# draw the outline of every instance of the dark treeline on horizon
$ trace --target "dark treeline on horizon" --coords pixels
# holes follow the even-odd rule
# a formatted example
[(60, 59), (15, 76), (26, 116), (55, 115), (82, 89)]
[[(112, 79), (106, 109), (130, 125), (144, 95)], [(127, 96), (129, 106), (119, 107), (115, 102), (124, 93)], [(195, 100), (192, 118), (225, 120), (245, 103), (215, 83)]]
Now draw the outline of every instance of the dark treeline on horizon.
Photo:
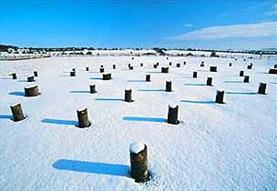
[[(11, 45), (4, 45), (0, 44), (0, 51), (3, 52), (8, 52), (10, 48), (11, 49), (15, 50), (22, 49), (28, 49), (29, 51), (25, 53), (30, 53), (34, 51), (43, 52), (47, 52), (62, 51), (60, 52), (69, 51), (82, 51), (86, 50), (90, 51), (95, 50), (122, 50), (126, 49), (141, 50), (145, 48), (105, 48), (85, 47), (78, 47), (70, 46), (72, 47), (47, 48), (41, 47), (43, 48), (25, 47), (22, 48), (17, 46)], [(229, 49), (225, 50), (213, 49), (205, 49), (185, 48), (164, 48), (154, 47), (152, 48), (148, 48), (154, 50), (158, 52), (169, 50), (176, 50), (195, 51), (199, 51), (216, 52), (235, 53), (241, 53), (260, 54), (268, 54), (272, 55), (277, 54), (277, 49), (275, 48), (271, 48), (259, 50), (235, 50)]]

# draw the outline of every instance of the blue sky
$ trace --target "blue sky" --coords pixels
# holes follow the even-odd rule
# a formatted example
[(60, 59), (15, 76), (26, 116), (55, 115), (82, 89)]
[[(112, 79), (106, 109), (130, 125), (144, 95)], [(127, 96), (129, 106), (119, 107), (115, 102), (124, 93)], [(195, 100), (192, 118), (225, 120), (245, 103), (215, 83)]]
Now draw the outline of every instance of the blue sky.
[(38, 0), (34, 1), (26, 0), (0, 0), (0, 40), (1, 44), (11, 44), (20, 46), (47, 47), (82, 46), (105, 47), (150, 47), (185, 48), (212, 48), (225, 49), (229, 48), (240, 49), (256, 49), (268, 47), (277, 47), (277, 2), (261, 0), (257, 1), (237, 0), (188, 0), (180, 1), (167, 0), (159, 1), (155, 0), (149, 1), (144, 0), (138, 1), (121, 1), (63, 0)]

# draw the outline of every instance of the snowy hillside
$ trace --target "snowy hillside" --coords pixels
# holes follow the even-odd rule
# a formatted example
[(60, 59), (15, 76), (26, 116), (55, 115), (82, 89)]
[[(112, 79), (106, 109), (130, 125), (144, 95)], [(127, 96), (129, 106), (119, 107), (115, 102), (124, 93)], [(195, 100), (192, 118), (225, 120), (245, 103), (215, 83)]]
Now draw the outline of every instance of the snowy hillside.
[[(101, 56), (97, 57), (55, 57), (15, 61), (0, 61), (0, 137), (0, 190), (69, 190), (73, 191), (80, 190), (277, 190), (277, 128), (276, 124), (277, 104), (277, 75), (266, 73), (277, 62), (266, 58), (249, 60), (224, 58), (215, 58), (173, 57), (143, 56), (132, 58), (125, 56)], [(148, 146), (148, 163), (152, 179), (144, 184), (135, 183), (129, 174), (130, 161), (129, 145), (138, 139)], [(41, 95), (34, 97), (24, 97), (24, 90), (30, 83), (25, 79), (38, 70), (36, 79)], [(86, 106), (92, 125), (88, 128), (76, 128), (77, 119), (76, 110)], [(169, 104), (179, 104), (179, 125), (165, 123)], [(27, 118), (19, 122), (12, 122), (10, 106), (17, 102), (21, 103), (23, 111)], [(225, 90), (224, 100), (225, 104), (215, 104), (216, 90)], [(112, 72), (112, 80), (104, 81), (98, 70), (103, 64), (105, 72)], [(124, 102), (124, 89), (132, 88), (133, 103)], [(257, 94), (260, 81), (267, 83), (266, 95)], [(165, 92), (165, 83), (168, 79), (172, 81), (173, 92)], [(250, 77), (250, 83), (243, 83), (243, 77), (239, 77), (240, 70)], [(89, 94), (89, 87), (92, 83), (96, 85), (97, 94)], [(170, 61), (169, 74), (161, 73), (161, 66), (168, 66)], [(213, 77), (213, 86), (205, 86), (207, 77)], [(71, 68), (76, 68), (76, 77), (70, 77)], [(145, 82), (145, 74), (151, 74), (151, 82)], [(17, 72), (18, 79), (14, 80), (8, 75)], [(217, 72), (209, 72), (210, 66), (217, 66)], [(192, 78), (193, 70), (198, 72), (198, 78)], [(134, 70), (128, 70), (127, 64), (134, 65)], [(249, 63), (254, 63), (251, 70), (246, 69)], [(156, 68), (152, 68), (158, 61), (160, 65)], [(116, 64), (117, 69), (112, 69), (112, 64)], [(199, 67), (203, 60), (205, 67)], [(181, 67), (177, 68), (175, 63), (180, 63)], [(140, 62), (145, 65), (140, 68)], [(91, 71), (86, 71), (87, 65)]]

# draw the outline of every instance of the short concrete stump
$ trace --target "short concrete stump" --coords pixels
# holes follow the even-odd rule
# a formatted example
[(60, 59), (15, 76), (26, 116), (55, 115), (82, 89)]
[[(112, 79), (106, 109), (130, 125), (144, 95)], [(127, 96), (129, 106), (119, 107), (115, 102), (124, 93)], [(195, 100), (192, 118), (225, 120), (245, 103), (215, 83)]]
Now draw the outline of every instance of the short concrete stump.
[(270, 68), (268, 73), (271, 74), (277, 74), (277, 69), (275, 68), (271, 69)]
[(249, 83), (249, 76), (244, 76), (244, 78), (243, 82), (245, 83)]
[(221, 104), (225, 103), (224, 102), (224, 91), (221, 91), (217, 90), (216, 94), (216, 98), (215, 102)]
[(70, 74), (71, 77), (75, 77), (76, 76), (76, 72), (75, 71), (71, 71)]
[(210, 72), (217, 72), (217, 66), (210, 66)]
[(97, 93), (96, 89), (96, 85), (90, 85), (90, 93), (93, 94)]
[(180, 123), (180, 121), (178, 119), (178, 110), (179, 106), (178, 105), (174, 107), (173, 107), (169, 105), (168, 108), (168, 112), (167, 123), (171, 124), (175, 124), (175, 125)]
[(34, 82), (35, 81), (34, 76), (31, 76), (27, 77), (27, 82)]
[(112, 73), (106, 73), (108, 74), (103, 74), (103, 80), (111, 80), (112, 79), (111, 74)]
[(88, 115), (87, 108), (83, 108), (85, 109), (78, 109), (77, 112), (78, 123), (77, 127), (82, 128), (89, 127), (91, 124), (88, 118)]
[(180, 63), (177, 63), (176, 66), (177, 67), (179, 68), (181, 65)]
[(130, 88), (129, 90), (125, 90), (125, 94), (124, 99), (125, 102), (132, 102), (135, 100), (132, 100), (132, 91)]
[(212, 77), (208, 77), (207, 80), (206, 85), (208, 86), (212, 86)]
[(168, 73), (169, 71), (169, 67), (162, 67), (161, 69), (161, 73)]
[(166, 81), (166, 92), (171, 92), (172, 90), (172, 82), (170, 81)]
[(38, 77), (38, 73), (39, 72), (35, 71), (33, 72), (35, 77)]
[(133, 143), (132, 143), (129, 148), (130, 155), (131, 171), (131, 176), (134, 180), (135, 178), (135, 182), (145, 182), (149, 180), (149, 176), (147, 160), (147, 147), (145, 144), (137, 142)]
[(150, 74), (146, 74), (146, 80), (145, 78), (146, 82), (150, 82), (151, 80), (151, 75)]
[(100, 73), (104, 73), (104, 68), (100, 68)]
[(16, 73), (12, 73), (11, 75), (13, 79), (17, 79), (17, 77)]
[(25, 87), (25, 96), (27, 97), (31, 97), (40, 95), (39, 90), (37, 85), (33, 86), (27, 87)]
[(197, 78), (197, 72), (195, 70), (193, 73), (193, 78)]
[(244, 76), (244, 71), (240, 71), (239, 76), (242, 77)]
[(264, 83), (260, 83), (259, 85), (258, 94), (266, 94), (266, 85), (268, 84)]

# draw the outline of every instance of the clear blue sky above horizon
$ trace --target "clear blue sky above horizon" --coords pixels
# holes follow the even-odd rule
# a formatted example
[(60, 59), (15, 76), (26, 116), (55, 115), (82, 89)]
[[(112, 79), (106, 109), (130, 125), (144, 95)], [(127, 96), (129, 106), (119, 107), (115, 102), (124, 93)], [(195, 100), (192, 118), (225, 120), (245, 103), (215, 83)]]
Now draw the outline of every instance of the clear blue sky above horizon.
[(251, 0), (199, 0), (169, 1), (171, 0), (159, 1), (155, 0), (149, 1), (144, 0), (140, 1), (121, 1), (63, 0), (0, 0), (0, 43), (16, 45), (23, 47), (54, 47), (77, 46), (108, 47), (142, 47), (191, 48), (223, 48), (244, 49), (277, 48), (277, 1)]

